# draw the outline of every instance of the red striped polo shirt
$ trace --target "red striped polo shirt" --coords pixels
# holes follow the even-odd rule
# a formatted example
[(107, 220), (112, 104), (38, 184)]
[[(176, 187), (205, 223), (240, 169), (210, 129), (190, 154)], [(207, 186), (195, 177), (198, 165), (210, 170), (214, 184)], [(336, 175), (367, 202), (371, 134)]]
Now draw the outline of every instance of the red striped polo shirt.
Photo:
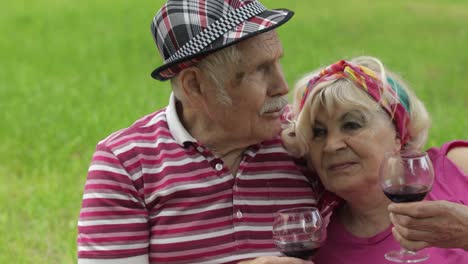
[(310, 177), (306, 176), (304, 164), (289, 156), (277, 137), (249, 147), (244, 153), (236, 175), (232, 175), (220, 159), (191, 136), (182, 125), (176, 113), (175, 100), (171, 94), (169, 106), (162, 110), (143, 117), (130, 126), (111, 135), (99, 143), (93, 156), (85, 186), (78, 226), (78, 253), (79, 263), (117, 263), (117, 258), (126, 263), (236, 263), (241, 260), (267, 255), (280, 255), (272, 240), (272, 226), (273, 216), (276, 211), (288, 207), (316, 205), (316, 196), (312, 189)]

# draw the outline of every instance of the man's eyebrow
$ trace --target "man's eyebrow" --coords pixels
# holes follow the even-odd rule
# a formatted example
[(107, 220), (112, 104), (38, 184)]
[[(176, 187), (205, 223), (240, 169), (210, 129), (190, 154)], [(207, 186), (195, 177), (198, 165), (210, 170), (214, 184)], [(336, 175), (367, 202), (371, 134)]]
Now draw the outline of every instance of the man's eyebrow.
[(284, 56), (284, 52), (282, 52), (277, 56), (272, 56), (267, 58), (262, 64), (274, 63), (275, 62), (282, 59), (285, 55)]

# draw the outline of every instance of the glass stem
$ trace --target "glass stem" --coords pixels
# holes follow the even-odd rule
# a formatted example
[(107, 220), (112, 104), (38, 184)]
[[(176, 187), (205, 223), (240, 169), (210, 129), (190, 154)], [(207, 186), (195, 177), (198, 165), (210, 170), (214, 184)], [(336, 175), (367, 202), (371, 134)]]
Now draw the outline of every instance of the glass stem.
[(410, 250), (404, 249), (406, 248), (401, 247), (400, 252), (402, 255), (414, 255), (417, 253), (415, 252)]

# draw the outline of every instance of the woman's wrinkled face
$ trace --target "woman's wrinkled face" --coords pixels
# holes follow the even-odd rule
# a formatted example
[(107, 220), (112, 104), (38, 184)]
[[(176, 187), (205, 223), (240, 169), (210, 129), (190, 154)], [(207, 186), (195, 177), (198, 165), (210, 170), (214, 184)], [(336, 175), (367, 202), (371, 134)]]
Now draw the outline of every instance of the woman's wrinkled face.
[(325, 187), (329, 190), (338, 194), (351, 191), (367, 190), (378, 185), (378, 176), (379, 166), (385, 152), (391, 151), (400, 148), (400, 142), (396, 135), (395, 130), (388, 116), (382, 112), (373, 113), (367, 110), (355, 108), (347, 108), (337, 105), (329, 115), (323, 107), (318, 108), (317, 114), (312, 126), (312, 139), (309, 144), (309, 163), (318, 173)]

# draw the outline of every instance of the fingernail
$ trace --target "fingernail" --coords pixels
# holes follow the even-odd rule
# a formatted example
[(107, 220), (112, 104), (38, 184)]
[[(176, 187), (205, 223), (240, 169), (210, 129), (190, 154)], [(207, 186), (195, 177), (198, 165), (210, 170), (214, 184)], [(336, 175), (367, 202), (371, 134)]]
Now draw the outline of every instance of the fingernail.
[(393, 213), (390, 213), (389, 216), (391, 222), (394, 223), (395, 219), (395, 217)]

